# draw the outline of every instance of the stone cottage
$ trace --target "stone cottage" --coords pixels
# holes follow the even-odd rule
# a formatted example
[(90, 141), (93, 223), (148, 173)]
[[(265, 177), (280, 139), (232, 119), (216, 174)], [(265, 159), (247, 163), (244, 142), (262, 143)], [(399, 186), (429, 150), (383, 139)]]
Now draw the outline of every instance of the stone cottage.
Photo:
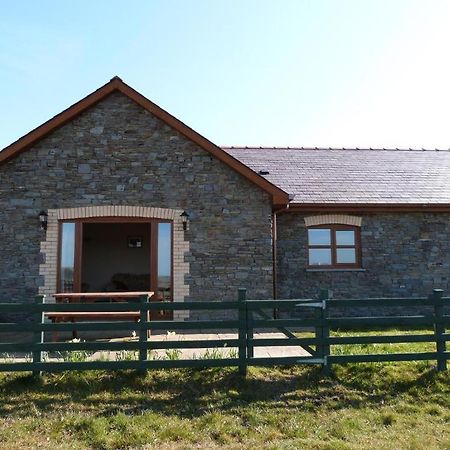
[[(450, 151), (290, 148), (220, 148), (116, 78), (0, 152), (0, 293), (3, 302), (30, 300), (39, 292), (51, 299), (54, 293), (138, 290), (154, 290), (158, 298), (170, 301), (235, 299), (237, 287), (247, 287), (249, 298), (299, 298), (314, 296), (320, 287), (332, 289), (335, 297), (406, 296), (427, 295), (434, 286), (449, 290), (450, 268)], [(176, 318), (187, 318), (187, 313), (179, 312)]]

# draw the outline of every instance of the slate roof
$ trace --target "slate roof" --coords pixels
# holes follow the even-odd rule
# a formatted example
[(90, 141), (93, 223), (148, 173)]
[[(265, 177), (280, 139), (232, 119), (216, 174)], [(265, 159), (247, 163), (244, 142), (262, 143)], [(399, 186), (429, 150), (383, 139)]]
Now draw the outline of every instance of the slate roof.
[(252, 148), (222, 147), (225, 151), (286, 192), (293, 195), (293, 204), (401, 204), (450, 204), (450, 151), (444, 150), (331, 149), (311, 148)]

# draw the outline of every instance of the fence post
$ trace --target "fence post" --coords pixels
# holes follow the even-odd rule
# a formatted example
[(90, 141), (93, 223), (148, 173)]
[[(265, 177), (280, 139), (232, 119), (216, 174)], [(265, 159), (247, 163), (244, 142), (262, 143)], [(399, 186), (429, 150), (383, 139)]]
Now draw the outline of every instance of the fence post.
[[(330, 335), (330, 330), (327, 323), (328, 315), (328, 302), (330, 298), (330, 291), (326, 289), (322, 289), (319, 293), (319, 299), (322, 303), (322, 306), (318, 315), (321, 323), (320, 328), (316, 328), (316, 337), (322, 339), (328, 339)], [(330, 355), (330, 345), (327, 343), (323, 343), (317, 346), (318, 351), (320, 357), (324, 359), (322, 370), (324, 376), (331, 376), (331, 365), (328, 360), (328, 356)]]
[(247, 331), (246, 329), (247, 335), (247, 357), (249, 358), (253, 358), (254, 356), (254, 346), (252, 342), (252, 341), (254, 337), (253, 320), (253, 310), (248, 308), (248, 304), (246, 301), (246, 317)]
[(246, 314), (247, 310), (246, 299), (246, 288), (238, 288), (238, 299), (239, 305), (238, 316), (239, 328), (238, 335), (239, 345), (238, 349), (239, 369), (239, 373), (245, 377), (247, 373), (247, 318)]
[[(44, 314), (43, 310), (39, 308), (35, 310), (34, 319), (35, 325), (39, 324), (41, 326), (44, 322)], [(34, 338), (33, 341), (34, 345), (43, 343), (44, 339), (44, 333), (41, 328), (39, 331), (35, 330), (33, 334)], [(33, 364), (42, 362), (42, 350), (32, 350), (32, 362)], [(35, 298), (35, 305), (42, 305), (45, 301), (45, 295), (36, 295)], [(38, 377), (42, 375), (42, 371), (38, 370), (33, 370), (33, 376)]]
[[(148, 330), (143, 328), (142, 326), (147, 324), (149, 321), (149, 311), (141, 306), (147, 305), (149, 299), (149, 295), (144, 295), (140, 297), (140, 323), (141, 327), (139, 328), (139, 341), (142, 345), (142, 343), (147, 343), (148, 337)], [(146, 361), (148, 357), (148, 351), (147, 347), (145, 348), (139, 348), (139, 361), (142, 362)], [(147, 371), (142, 363), (139, 372), (144, 373)]]
[(435, 323), (434, 324), (434, 331), (436, 340), (437, 362), (437, 371), (443, 371), (447, 369), (447, 363), (445, 355), (446, 349), (446, 341), (442, 339), (444, 339), (445, 327), (442, 321), (443, 317), (443, 289), (433, 289), (432, 300), (433, 300), (434, 314)]

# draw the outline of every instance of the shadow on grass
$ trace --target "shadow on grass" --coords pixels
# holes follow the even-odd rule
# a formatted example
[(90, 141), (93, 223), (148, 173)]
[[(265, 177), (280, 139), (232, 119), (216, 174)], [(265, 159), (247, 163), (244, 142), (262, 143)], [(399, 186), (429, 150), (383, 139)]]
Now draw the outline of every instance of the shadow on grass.
[(198, 417), (213, 411), (232, 412), (248, 405), (269, 409), (279, 408), (308, 411), (322, 407), (336, 409), (345, 407), (356, 408), (378, 405), (382, 402), (403, 395), (414, 397), (423, 401), (432, 398), (434, 402), (447, 404), (450, 391), (449, 374), (438, 374), (428, 366), (395, 365), (396, 369), (384, 369), (387, 365), (362, 364), (338, 367), (333, 378), (322, 378), (320, 367), (267, 368), (252, 368), (247, 379), (242, 378), (235, 369), (228, 369), (149, 371), (145, 376), (133, 371), (103, 372), (78, 372), (58, 374), (48, 374), (40, 379), (25, 375), (7, 374), (0, 377), (0, 417), (12, 416), (23, 417), (32, 413), (47, 414), (57, 411), (85, 412), (99, 416), (110, 416), (119, 412), (129, 415), (139, 414), (147, 411), (184, 418)]

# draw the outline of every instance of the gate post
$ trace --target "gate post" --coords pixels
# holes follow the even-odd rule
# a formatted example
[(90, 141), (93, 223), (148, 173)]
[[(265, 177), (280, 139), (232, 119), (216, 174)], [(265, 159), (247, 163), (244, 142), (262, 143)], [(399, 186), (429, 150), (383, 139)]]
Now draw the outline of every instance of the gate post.
[(437, 363), (437, 371), (443, 371), (447, 369), (447, 362), (445, 353), (446, 351), (446, 342), (444, 339), (445, 330), (445, 326), (442, 322), (443, 316), (443, 289), (433, 289), (432, 297), (434, 310), (434, 329), (436, 341)]
[[(316, 328), (316, 337), (325, 340), (329, 338), (330, 334), (330, 330), (328, 324), (328, 302), (331, 296), (329, 290), (323, 289), (319, 291), (319, 299), (322, 303), (322, 306), (319, 311), (320, 328)], [(319, 355), (324, 361), (322, 368), (323, 376), (331, 376), (331, 365), (328, 360), (330, 353), (330, 347), (329, 343), (322, 342), (322, 343), (316, 347), (319, 351)]]
[(239, 325), (238, 336), (239, 345), (238, 349), (239, 369), (239, 373), (245, 377), (247, 373), (247, 316), (246, 293), (246, 288), (238, 288), (238, 301), (239, 303), (238, 318)]
[[(34, 345), (43, 343), (44, 339), (44, 333), (41, 328), (39, 331), (35, 330), (33, 334), (34, 336), (33, 343)], [(39, 308), (35, 313), (35, 325), (39, 324), (41, 326), (44, 322), (44, 314), (43, 310)], [(32, 362), (33, 364), (42, 362), (42, 350), (32, 350)], [(45, 301), (45, 295), (36, 295), (35, 298), (35, 305), (42, 305)], [(37, 377), (42, 375), (42, 371), (38, 370), (33, 370), (33, 376)]]

